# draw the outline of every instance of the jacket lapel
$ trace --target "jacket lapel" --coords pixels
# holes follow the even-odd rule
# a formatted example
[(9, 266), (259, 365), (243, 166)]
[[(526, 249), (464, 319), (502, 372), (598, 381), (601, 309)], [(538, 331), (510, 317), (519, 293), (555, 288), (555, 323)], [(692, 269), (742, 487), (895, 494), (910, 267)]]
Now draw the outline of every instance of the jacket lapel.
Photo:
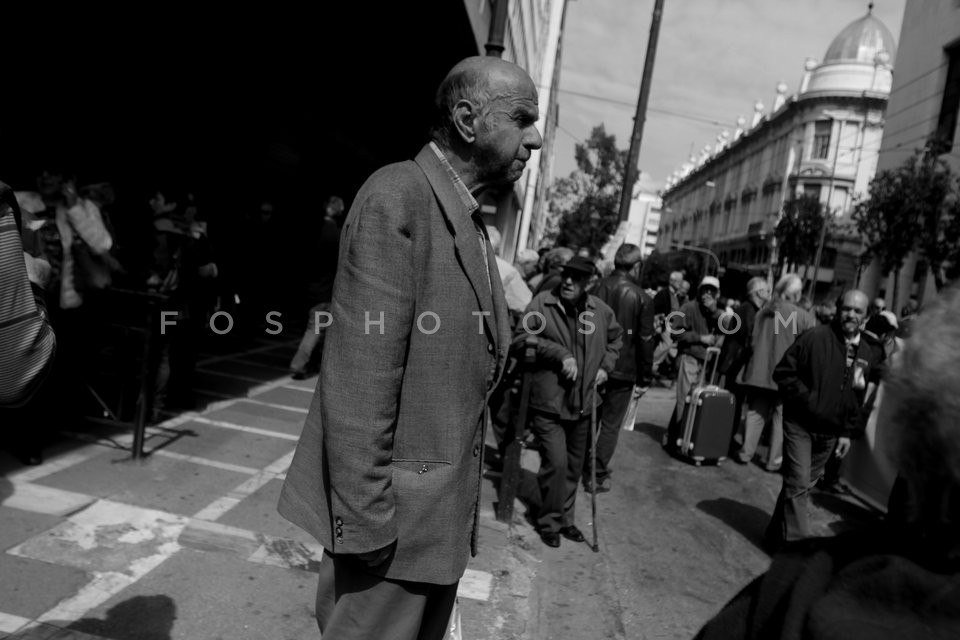
[(467, 214), (454, 186), (433, 150), (427, 144), (416, 157), (415, 161), (424, 172), (438, 200), (442, 212), (453, 235), (457, 258), (474, 291), (489, 334), (496, 344), (504, 344), (500, 339), (500, 314), (496, 313), (495, 301), (498, 292), (500, 300), (504, 297), (497, 268), (490, 272), (490, 262), (495, 263), (489, 243), (487, 248), (488, 264), (484, 263), (476, 226)]

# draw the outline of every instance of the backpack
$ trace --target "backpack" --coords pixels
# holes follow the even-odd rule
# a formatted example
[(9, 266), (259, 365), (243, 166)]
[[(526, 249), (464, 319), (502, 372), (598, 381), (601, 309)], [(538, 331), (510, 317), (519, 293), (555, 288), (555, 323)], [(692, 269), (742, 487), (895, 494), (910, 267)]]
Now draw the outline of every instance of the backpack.
[(10, 187), (0, 181), (0, 407), (14, 407), (24, 405), (41, 385), (53, 363), (56, 343), (54, 333), (48, 319), (41, 290), (29, 281), (21, 239), (21, 218), (18, 204)]

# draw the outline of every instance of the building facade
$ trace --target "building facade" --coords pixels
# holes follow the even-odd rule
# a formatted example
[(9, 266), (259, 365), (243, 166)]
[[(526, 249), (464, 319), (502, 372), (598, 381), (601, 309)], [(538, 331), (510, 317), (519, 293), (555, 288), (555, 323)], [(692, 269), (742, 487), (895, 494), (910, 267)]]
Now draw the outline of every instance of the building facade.
[[(879, 155), (878, 170), (894, 170), (933, 139), (937, 139), (939, 156), (950, 164), (954, 172), (960, 173), (960, 2), (956, 0), (908, 0), (905, 9), (897, 61), (898, 71), (891, 90), (884, 134)], [(888, 308), (899, 312), (910, 296), (914, 296), (921, 302), (935, 295), (934, 279), (920, 256), (912, 255), (900, 270), (899, 300), (894, 300), (893, 275), (884, 275), (876, 262), (866, 269), (860, 286), (870, 295), (885, 297)]]
[(824, 245), (820, 265), (781, 265), (794, 268), (805, 278), (818, 280), (814, 297), (824, 297), (855, 283), (859, 276), (860, 237), (851, 230), (850, 214), (855, 195), (865, 193), (877, 166), (896, 49), (894, 38), (886, 26), (869, 12), (846, 27), (834, 38), (821, 63), (808, 59), (797, 94), (788, 97), (788, 85), (780, 83), (770, 112), (756, 102), (751, 123), (741, 117), (732, 135), (727, 130), (718, 135), (715, 146), (707, 146), (667, 180), (657, 248), (664, 252), (688, 245), (714, 253), (728, 273), (775, 277), (779, 260), (774, 233), (785, 203), (800, 195), (815, 196), (837, 220), (837, 230)]

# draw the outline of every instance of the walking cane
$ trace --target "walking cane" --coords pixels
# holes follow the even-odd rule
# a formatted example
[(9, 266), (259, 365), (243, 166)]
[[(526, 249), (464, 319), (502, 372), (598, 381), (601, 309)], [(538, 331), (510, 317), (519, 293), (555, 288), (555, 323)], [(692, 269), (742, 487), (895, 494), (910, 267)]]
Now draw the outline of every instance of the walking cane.
[(593, 543), (591, 547), (594, 552), (599, 552), (597, 526), (597, 497), (596, 474), (596, 449), (598, 436), (597, 429), (597, 400), (598, 388), (594, 383), (591, 410), (591, 462), (590, 466), (591, 474), (591, 497), (592, 525)]

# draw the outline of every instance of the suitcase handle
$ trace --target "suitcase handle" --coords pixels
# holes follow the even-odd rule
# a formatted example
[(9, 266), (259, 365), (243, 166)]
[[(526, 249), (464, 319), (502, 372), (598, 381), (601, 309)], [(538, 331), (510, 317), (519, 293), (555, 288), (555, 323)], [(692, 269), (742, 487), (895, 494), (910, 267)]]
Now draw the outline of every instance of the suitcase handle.
[(705, 360), (701, 369), (701, 376), (699, 386), (706, 386), (707, 382), (707, 372), (711, 354), (714, 354), (713, 363), (713, 369), (709, 378), (710, 382), (708, 383), (711, 385), (715, 384), (716, 372), (719, 364), (721, 348), (719, 347), (711, 346), (706, 348), (706, 355)]

